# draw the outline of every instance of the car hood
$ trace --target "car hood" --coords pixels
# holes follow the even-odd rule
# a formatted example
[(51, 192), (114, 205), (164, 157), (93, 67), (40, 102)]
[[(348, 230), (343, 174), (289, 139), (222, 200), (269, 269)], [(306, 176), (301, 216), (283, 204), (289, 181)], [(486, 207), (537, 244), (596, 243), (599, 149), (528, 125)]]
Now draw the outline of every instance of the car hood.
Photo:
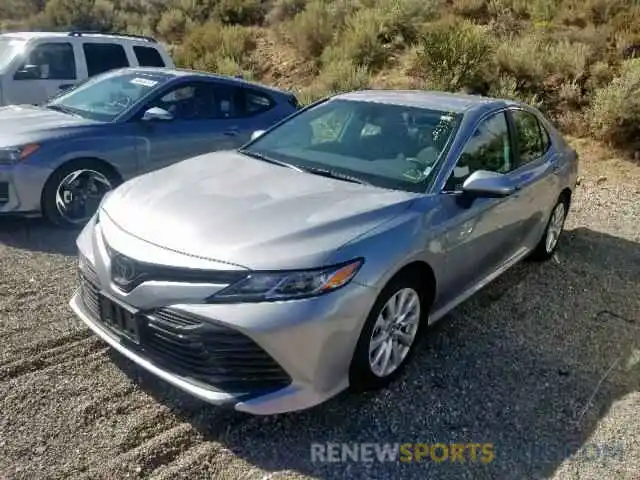
[(7, 146), (19, 144), (25, 141), (34, 141), (36, 134), (39, 138), (44, 132), (48, 136), (55, 136), (76, 128), (93, 125), (93, 121), (40, 107), (28, 105), (13, 105), (0, 108), (0, 146)]
[(130, 180), (114, 191), (105, 201), (102, 208), (112, 222), (131, 235), (158, 246), (189, 255), (230, 263), (253, 269), (312, 268), (333, 259), (339, 247), (404, 211), (415, 198), (414, 194), (360, 185), (310, 174), (252, 159), (236, 152), (216, 152), (193, 158), (163, 169)]

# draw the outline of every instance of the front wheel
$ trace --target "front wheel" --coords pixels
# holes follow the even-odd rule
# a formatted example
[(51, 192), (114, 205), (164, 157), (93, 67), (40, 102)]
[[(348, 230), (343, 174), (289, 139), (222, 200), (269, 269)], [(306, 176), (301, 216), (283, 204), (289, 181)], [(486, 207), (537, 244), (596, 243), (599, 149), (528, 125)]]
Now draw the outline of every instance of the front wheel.
[(350, 387), (357, 391), (369, 390), (384, 387), (400, 374), (414, 352), (427, 314), (427, 306), (418, 282), (407, 276), (399, 278), (389, 283), (379, 296), (366, 321), (357, 344), (350, 368)]
[(101, 162), (91, 160), (80, 160), (64, 165), (53, 173), (44, 187), (42, 197), (42, 208), (45, 218), (55, 225), (63, 227), (73, 228), (82, 226), (94, 215), (104, 195), (116, 186), (117, 180)]

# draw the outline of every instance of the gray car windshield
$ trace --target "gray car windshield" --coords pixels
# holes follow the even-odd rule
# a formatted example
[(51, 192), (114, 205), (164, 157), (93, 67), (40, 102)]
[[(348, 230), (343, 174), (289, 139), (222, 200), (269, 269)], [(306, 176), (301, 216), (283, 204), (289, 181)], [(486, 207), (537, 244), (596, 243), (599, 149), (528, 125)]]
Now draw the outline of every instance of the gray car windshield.
[(72, 90), (57, 97), (48, 103), (46, 107), (60, 110), (94, 120), (108, 122), (112, 121), (127, 111), (139, 101), (168, 81), (173, 78), (170, 74), (139, 72), (110, 72), (92, 78)]
[(18, 53), (19, 53), (23, 50), (26, 43), (25, 41), (6, 37), (4, 38), (0, 38), (0, 71), (4, 70), (8, 66)]
[(458, 127), (461, 114), (409, 106), (339, 99), (334, 99), (319, 104), (297, 115), (256, 140), (242, 151), (252, 156), (276, 162), (284, 162), (308, 171), (387, 188), (422, 193), (434, 173), (438, 161), (443, 155)]

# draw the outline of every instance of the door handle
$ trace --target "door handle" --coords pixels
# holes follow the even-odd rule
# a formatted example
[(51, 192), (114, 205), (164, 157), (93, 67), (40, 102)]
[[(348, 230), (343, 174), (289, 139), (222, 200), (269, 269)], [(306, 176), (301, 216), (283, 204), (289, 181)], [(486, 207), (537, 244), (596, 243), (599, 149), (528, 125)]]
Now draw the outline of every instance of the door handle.
[(228, 130), (222, 133), (225, 135), (228, 136), (235, 136), (239, 134), (239, 131), (237, 130)]
[(66, 90), (74, 86), (73, 84), (63, 84), (58, 87), (59, 90)]

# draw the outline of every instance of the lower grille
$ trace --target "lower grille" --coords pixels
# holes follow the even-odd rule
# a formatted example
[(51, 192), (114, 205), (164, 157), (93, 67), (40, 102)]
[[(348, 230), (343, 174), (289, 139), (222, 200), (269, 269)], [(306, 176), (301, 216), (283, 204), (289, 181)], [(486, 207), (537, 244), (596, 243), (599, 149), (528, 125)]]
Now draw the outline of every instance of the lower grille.
[(7, 203), (9, 200), (9, 184), (6, 182), (0, 182), (0, 203)]
[[(154, 311), (139, 313), (137, 319), (139, 344), (128, 346), (155, 364), (175, 374), (220, 390), (238, 393), (264, 393), (282, 388), (290, 384), (291, 378), (270, 356), (251, 339), (236, 330), (170, 309), (159, 309)], [(81, 277), (81, 298), (90, 315), (107, 327), (101, 319), (101, 298), (98, 287), (84, 273)]]

